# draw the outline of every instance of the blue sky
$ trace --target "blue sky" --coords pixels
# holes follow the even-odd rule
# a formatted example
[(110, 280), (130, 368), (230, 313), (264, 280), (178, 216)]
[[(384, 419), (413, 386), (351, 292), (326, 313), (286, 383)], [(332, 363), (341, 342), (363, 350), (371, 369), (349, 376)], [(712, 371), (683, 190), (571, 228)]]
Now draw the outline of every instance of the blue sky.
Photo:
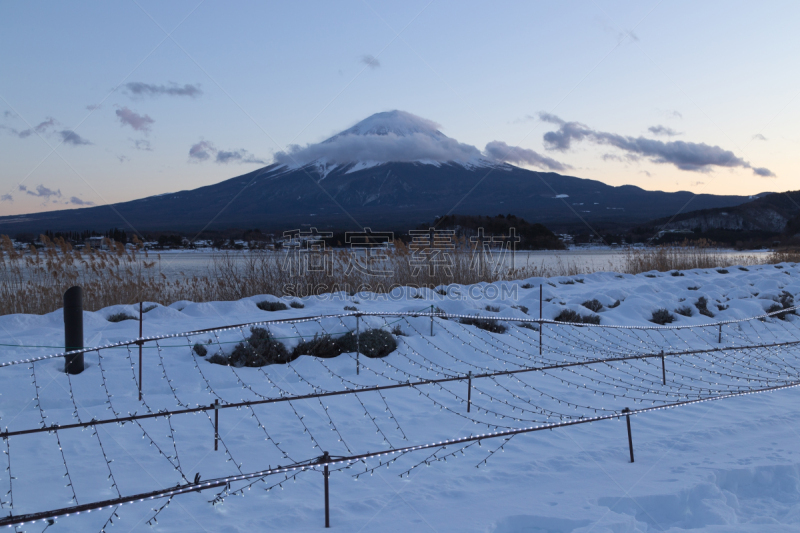
[[(656, 190), (738, 194), (797, 189), (800, 104), (798, 4), (786, 2), (574, 2), (570, 3), (413, 1), (377, 2), (227, 3), (197, 2), (86, 2), (77, 4), (26, 2), (0, 4), (0, 214), (14, 214), (121, 201), (214, 183), (256, 169), (289, 145), (316, 143), (376, 112), (400, 109), (437, 122), (446, 135), (481, 149), (493, 140), (534, 151), (571, 167), (567, 174)], [(662, 155), (682, 141), (690, 151), (703, 144), (741, 163), (684, 168)], [(543, 137), (570, 122), (580, 123), (582, 134), (560, 150)], [(227, 157), (193, 161), (189, 150), (203, 141)], [(542, 112), (559, 117), (563, 122), (541, 120)], [(641, 146), (660, 141), (657, 154)]]

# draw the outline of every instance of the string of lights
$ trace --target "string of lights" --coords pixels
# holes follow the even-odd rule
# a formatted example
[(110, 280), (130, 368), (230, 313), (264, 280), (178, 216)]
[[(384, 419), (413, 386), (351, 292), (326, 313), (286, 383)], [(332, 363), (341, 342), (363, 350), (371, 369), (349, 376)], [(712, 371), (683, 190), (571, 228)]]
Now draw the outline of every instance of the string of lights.
[(772, 312), (741, 319), (734, 319), (699, 325), (661, 326), (631, 326), (607, 324), (593, 324), (564, 322), (547, 319), (498, 317), (488, 316), (479, 317), (473, 314), (428, 313), (416, 312), (375, 312), (361, 311), (341, 314), (321, 315), (310, 317), (279, 319), (267, 321), (262, 321), (162, 335), (145, 337), (100, 346), (17, 360), (0, 363), (0, 368), (15, 365), (74, 355), (89, 353), (98, 349), (111, 349), (137, 344), (197, 335), (203, 333), (231, 331), (248, 327), (285, 323), (299, 323), (315, 321), (325, 318), (357, 317), (364, 316), (389, 317), (401, 317), (406, 316), (468, 319), (487, 318), (501, 322), (532, 323), (554, 325), (565, 325), (581, 328), (594, 328), (640, 330), (675, 330), (716, 327), (741, 323), (756, 320), (768, 319), (776, 316), (794, 312), (800, 309), (800, 305), (786, 308)]
[[(300, 473), (328, 464), (344, 471), (361, 464), (354, 478), (390, 465), (406, 455), (424, 449), (433, 450), (426, 459), (402, 470), (401, 476), (420, 466), (450, 459), (486, 439), (504, 438), (479, 465), (495, 455), (513, 436), (524, 432), (620, 417), (622, 404), (643, 406), (630, 414), (797, 386), (793, 347), (799, 343), (796, 324), (769, 317), (727, 325), (723, 343), (706, 328), (608, 328), (540, 321), (548, 326), (547, 351), (538, 357), (538, 338), (528, 334), (531, 330), (510, 325), (506, 334), (487, 332), (462, 323), (457, 319), (474, 315), (353, 313), (253, 323), (291, 329), (304, 341), (310, 331), (326, 331), (325, 321), (338, 321), (347, 332), (359, 316), (363, 327), (388, 329), (400, 322), (412, 336), (397, 335), (398, 349), (388, 358), (368, 358), (362, 351), (359, 377), (336, 370), (356, 359), (352, 352), (336, 364), (316, 358), (274, 367), (206, 367), (206, 361), (193, 350), (192, 335), (182, 334), (196, 370), (202, 394), (220, 400), (219, 409), (246, 408), (268, 445), (296, 466), (247, 473), (220, 436), (227, 463), (234, 462), (237, 474), (211, 481), (225, 480), (219, 502), (229, 495), (243, 495), (255, 483), (265, 482), (266, 490), (295, 480)], [(115, 360), (98, 347), (100, 385), (107, 399), (101, 399), (114, 418), (83, 420), (72, 381), (67, 375), (68, 393), (77, 423), (47, 424), (39, 397), (34, 362), (29, 363), (41, 423), (37, 429), (0, 432), (6, 443), (9, 478), (11, 465), (9, 439), (16, 435), (43, 432), (55, 433), (67, 473), (66, 458), (58, 433), (70, 428), (90, 428), (105, 461), (111, 488), (119, 497), (106, 501), (112, 513), (102, 530), (111, 525), (123, 498), (97, 425), (135, 423), (186, 482), (178, 453), (185, 441), (177, 438), (171, 417), (178, 414), (203, 412), (213, 428), (210, 404), (202, 405), (186, 375), (177, 383), (170, 378), (182, 362), (172, 358), (179, 346), (164, 346), (161, 338), (153, 340), (158, 368), (148, 371), (160, 373), (178, 408), (170, 411), (154, 381), (147, 401), (143, 395), (141, 403), (147, 413), (122, 415), (112, 402), (112, 383), (107, 382), (105, 363)], [(409, 439), (391, 409), (393, 389), (405, 389), (441, 411), (444, 419), (469, 421), (489, 428), (488, 433), (416, 446), (395, 447), (396, 437), (372, 412), (380, 405), (406, 443)], [(298, 463), (292, 459), (298, 439), (292, 439), (288, 448), (273, 440), (254, 406), (286, 402), (316, 450), (324, 449), (312, 433), (327, 424), (349, 455), (328, 463)], [(321, 400), (351, 394), (357, 402), (337, 404), (361, 411), (371, 422), (360, 426), (334, 424), (337, 412)], [(383, 451), (354, 456), (352, 432), (371, 432), (389, 447)], [(144, 429), (143, 420), (164, 418), (173, 451), (166, 455)], [(213, 337), (221, 354), (232, 334), (248, 342), (244, 326), (205, 329), (195, 335)], [(164, 505), (153, 509), (151, 526), (179, 492), (162, 493), (152, 498), (166, 498)], [(312, 407), (305, 398), (320, 404), (322, 420), (303, 421)], [(431, 336), (418, 328), (425, 316), (436, 322), (436, 335)], [(240, 402), (226, 401), (236, 389), (225, 376), (232, 376), (244, 393)], [(131, 348), (135, 343), (125, 345), (133, 383), (138, 386)], [(608, 397), (621, 405), (594, 404), (591, 396)], [(267, 485), (266, 477), (283, 473), (283, 480)], [(327, 375), (313, 373), (312, 360), (319, 363)], [(80, 508), (71, 480), (74, 505), (70, 509)], [(297, 435), (297, 429), (282, 428), (281, 433)], [(503, 317), (482, 317), (513, 324)], [(663, 355), (652, 348), (665, 347)]]
[[(480, 434), (417, 445), (324, 460), (317, 459), (311, 462), (283, 467), (271, 468), (251, 473), (245, 473), (193, 483), (169, 489), (165, 489), (109, 500), (37, 513), (0, 518), (0, 527), (21, 525), (43, 520), (118, 506), (122, 504), (168, 497), (210, 488), (225, 486), (235, 482), (264, 477), (275, 474), (312, 470), (321, 465), (345, 465), (358, 461), (375, 457), (382, 457), (429, 449), (438, 449), (456, 445), (498, 438), (510, 437), (520, 434), (566, 427), (605, 420), (618, 419), (623, 415), (618, 413), (556, 423), (538, 425)], [(657, 406), (630, 410), (624, 414), (631, 416), (718, 400), (776, 391), (800, 386), (800, 381), (790, 384), (727, 394), (709, 398), (690, 400)]]

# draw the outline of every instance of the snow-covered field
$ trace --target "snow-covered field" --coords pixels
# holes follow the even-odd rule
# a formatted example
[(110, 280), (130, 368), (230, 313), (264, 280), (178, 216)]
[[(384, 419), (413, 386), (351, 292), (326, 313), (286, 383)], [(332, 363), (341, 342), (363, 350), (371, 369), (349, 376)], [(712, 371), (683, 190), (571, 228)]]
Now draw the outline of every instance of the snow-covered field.
[[(144, 313), (145, 337), (259, 321), (347, 313), (345, 305), (366, 313), (427, 312), (432, 304), (450, 314), (479, 314), (499, 319), (508, 327), (504, 333), (491, 333), (453, 319), (436, 318), (432, 337), (429, 316), (361, 316), (359, 328), (400, 329), (397, 350), (381, 360), (361, 357), (358, 374), (354, 353), (324, 360), (304, 355), (289, 364), (256, 368), (215, 366), (189, 349), (197, 342), (228, 354), (249, 332), (247, 327), (164, 339), (144, 345), (143, 402), (137, 400), (138, 347), (107, 348), (86, 354), (86, 371), (67, 377), (60, 358), (0, 367), (0, 424), (10, 431), (203, 405), (273, 398), (403, 382), (643, 354), (707, 351), (666, 357), (666, 385), (662, 385), (661, 358), (616, 361), (472, 380), (471, 411), (467, 412), (467, 382), (460, 381), (220, 410), (220, 450), (214, 451), (213, 411), (19, 436), (1, 441), (0, 516), (25, 514), (137, 494), (201, 480), (231, 476), (312, 460), (327, 451), (333, 456), (347, 456), (580, 419), (800, 382), (800, 347), (791, 345), (741, 350), (733, 347), (800, 342), (800, 317), (753, 319), (788, 295), (800, 300), (800, 268), (793, 264), (712, 270), (626, 275), (601, 273), (570, 278), (530, 279), (503, 285), (451, 286), (447, 296), (412, 289), (386, 297), (369, 294), (303, 300), (304, 308), (267, 313), (255, 304), (272, 296), (251, 297), (237, 302), (178, 303)], [(660, 531), (800, 531), (800, 390), (786, 389), (648, 412), (631, 417), (635, 462), (630, 464), (625, 418), (590, 423), (380, 457), (331, 466), (331, 527), (344, 531), (607, 532)], [(151, 521), (168, 499), (157, 499), (57, 519), (53, 525), (40, 522), (19, 527), (18, 531), (145, 531), (149, 520), (158, 531), (315, 531), (323, 528), (323, 475), (317, 471), (294, 471), (200, 492), (179, 495)], [(57, 352), (64, 339), (61, 311), (42, 316), (12, 315), (0, 317), (0, 364)], [(101, 346), (138, 337), (137, 321), (108, 322), (113, 313), (137, 314), (138, 306), (116, 306), (84, 315), (86, 346)], [(320, 333), (341, 333), (356, 328), (355, 316), (335, 317), (269, 325), (269, 331), (289, 348)], [(551, 320), (565, 309), (601, 317), (601, 326), (629, 326), (621, 328), (544, 325), (541, 357), (538, 332), (513, 319), (538, 318), (540, 284), (544, 284), (543, 318)], [(680, 329), (655, 329), (649, 317), (661, 307), (672, 312)], [(695, 303), (703, 296), (713, 318), (699, 314)], [(597, 314), (580, 305), (594, 298), (604, 306)], [(690, 318), (674, 312), (683, 305), (692, 308)]]

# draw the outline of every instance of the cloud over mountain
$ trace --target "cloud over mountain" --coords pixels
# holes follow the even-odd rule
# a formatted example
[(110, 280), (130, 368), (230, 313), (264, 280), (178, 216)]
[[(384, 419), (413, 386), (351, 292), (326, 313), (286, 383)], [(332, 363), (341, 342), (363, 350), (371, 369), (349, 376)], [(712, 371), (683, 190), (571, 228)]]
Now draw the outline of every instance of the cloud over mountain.
[(51, 189), (41, 184), (36, 187), (35, 191), (29, 190), (26, 186), (22, 185), (19, 186), (19, 190), (24, 192), (28, 195), (43, 198), (46, 200), (53, 198), (61, 198), (62, 196), (60, 189), (56, 190)]
[(700, 172), (710, 171), (714, 167), (733, 168), (737, 167), (751, 169), (757, 176), (768, 177), (775, 176), (770, 170), (762, 167), (754, 167), (748, 162), (738, 157), (732, 152), (717, 146), (711, 146), (706, 144), (681, 141), (671, 141), (667, 142), (639, 137), (633, 137), (595, 130), (579, 122), (569, 122), (549, 113), (540, 113), (540, 117), (543, 121), (558, 125), (558, 129), (544, 134), (544, 140), (546, 147), (552, 150), (565, 151), (571, 148), (573, 142), (589, 141), (596, 144), (612, 146), (625, 152), (630, 156), (648, 158), (652, 163), (671, 164), (682, 170)]
[(292, 145), (285, 151), (277, 152), (274, 157), (275, 162), (292, 166), (303, 165), (316, 161), (321, 161), (327, 164), (343, 164), (357, 162), (381, 163), (390, 162), (410, 162), (419, 161), (440, 163), (449, 161), (464, 162), (481, 157), (481, 152), (476, 147), (461, 143), (444, 135), (438, 130), (439, 125), (434, 122), (403, 111), (394, 110), (375, 114), (321, 143), (309, 144), (304, 147)]
[(90, 206), (94, 205), (94, 202), (88, 201), (86, 201), (74, 196), (72, 196), (69, 201), (68, 203), (73, 205), (84, 206)]
[(277, 163), (295, 167), (315, 162), (326, 165), (333, 165), (357, 163), (371, 165), (392, 162), (419, 162), (431, 164), (452, 163), (490, 164), (495, 161), (529, 165), (550, 170), (564, 170), (570, 167), (527, 148), (511, 146), (501, 141), (493, 141), (487, 144), (483, 151), (472, 145), (462, 143), (443, 134), (436, 122), (403, 111), (395, 110), (375, 114), (347, 129), (320, 143), (303, 146), (291, 145), (287, 150), (276, 153), (273, 160)]
[(233, 163), (250, 164), (259, 164), (266, 165), (267, 161), (257, 157), (243, 149), (235, 150), (218, 150), (212, 142), (203, 140), (191, 146), (189, 152), (189, 161), (200, 162), (208, 160), (213, 157), (215, 162), (221, 164)]
[(510, 145), (501, 141), (492, 141), (486, 145), (484, 153), (491, 158), (499, 161), (503, 161), (514, 164), (525, 164), (549, 170), (563, 171), (571, 167), (532, 150)]
[(382, 135), (350, 135), (338, 136), (322, 143), (303, 146), (291, 145), (286, 152), (275, 153), (275, 161), (284, 164), (305, 164), (318, 160), (339, 164), (361, 161), (372, 162), (403, 162), (422, 161), (445, 162), (451, 161), (464, 162), (481, 156), (480, 151), (473, 146), (461, 143), (449, 137), (436, 138), (424, 133), (411, 133), (403, 135), (391, 132)]

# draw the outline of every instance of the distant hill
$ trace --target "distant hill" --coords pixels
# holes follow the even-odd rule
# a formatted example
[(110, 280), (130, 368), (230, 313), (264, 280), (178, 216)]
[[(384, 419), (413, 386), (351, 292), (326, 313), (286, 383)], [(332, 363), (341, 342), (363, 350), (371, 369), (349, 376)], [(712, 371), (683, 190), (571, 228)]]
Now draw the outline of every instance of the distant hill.
[(661, 227), (666, 230), (698, 230), (702, 232), (713, 230), (721, 230), (763, 232), (778, 234), (786, 233), (788, 224), (800, 215), (800, 191), (789, 191), (784, 193), (770, 193), (751, 201), (734, 206), (719, 208), (701, 209), (683, 213), (674, 217), (656, 219), (647, 223), (648, 226)]

